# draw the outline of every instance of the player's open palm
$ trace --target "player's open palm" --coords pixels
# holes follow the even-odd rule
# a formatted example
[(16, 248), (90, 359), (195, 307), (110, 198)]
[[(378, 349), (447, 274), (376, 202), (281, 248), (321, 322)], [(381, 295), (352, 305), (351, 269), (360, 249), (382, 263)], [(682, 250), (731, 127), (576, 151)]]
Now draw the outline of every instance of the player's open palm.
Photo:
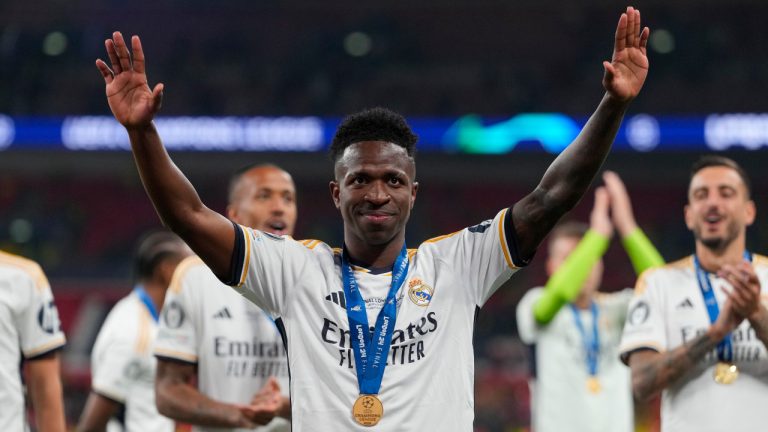
[(111, 111), (117, 120), (128, 129), (149, 125), (161, 105), (163, 84), (157, 84), (154, 89), (150, 89), (145, 72), (145, 60), (139, 36), (133, 36), (131, 41), (133, 54), (133, 59), (121, 32), (115, 32), (112, 39), (106, 39), (105, 45), (111, 64), (111, 68), (101, 59), (96, 60), (96, 65), (106, 82), (106, 93)]
[(619, 100), (627, 101), (636, 97), (643, 85), (647, 76), (649, 65), (647, 54), (647, 43), (650, 32), (649, 27), (641, 28), (640, 11), (628, 6), (627, 12), (622, 14), (616, 29), (614, 50), (612, 60), (603, 62), (605, 70), (603, 84), (607, 92)]

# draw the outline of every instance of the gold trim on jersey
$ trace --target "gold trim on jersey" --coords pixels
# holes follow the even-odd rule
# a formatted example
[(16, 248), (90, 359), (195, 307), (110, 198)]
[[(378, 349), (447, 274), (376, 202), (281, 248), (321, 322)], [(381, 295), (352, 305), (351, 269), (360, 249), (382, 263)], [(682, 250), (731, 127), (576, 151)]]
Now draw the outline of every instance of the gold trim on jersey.
[(761, 255), (757, 254), (753, 254), (752, 259), (753, 257), (753, 265), (756, 265), (768, 267), (768, 257)]
[(150, 321), (152, 318), (148, 310), (142, 306), (140, 314), (139, 323), (139, 328), (137, 341), (135, 346), (135, 350), (138, 354), (142, 354), (146, 353), (149, 347), (150, 341)]
[(244, 284), (247, 276), (250, 263), (251, 243), (251, 236), (247, 229), (243, 226), (239, 225), (243, 233), (246, 240), (246, 250), (244, 262), (240, 279), (240, 281), (236, 287), (242, 287)]
[(516, 269), (517, 267), (513, 262), (509, 251), (505, 233), (504, 225), (504, 221), (507, 214), (508, 209), (506, 208), (502, 210), (502, 215), (500, 216), (498, 225), (499, 227), (499, 238), (505, 260), (508, 266), (513, 269)]
[(53, 340), (41, 345), (22, 352), (26, 358), (35, 357), (35, 356), (52, 350), (65, 345), (66, 341), (65, 337), (62, 335)]
[(424, 243), (434, 243), (451, 237), (461, 232), (461, 230), (452, 233), (443, 235), (428, 239), (429, 240), (424, 241)]
[(0, 264), (6, 264), (16, 268), (28, 274), (32, 280), (37, 290), (40, 291), (45, 290), (50, 285), (42, 269), (37, 262), (20, 256), (3, 251), (0, 251)]
[(634, 290), (636, 296), (643, 294), (647, 288), (647, 277), (656, 272), (662, 270), (676, 270), (693, 269), (693, 257), (692, 255), (663, 265), (658, 267), (652, 267), (642, 272), (636, 281)]
[(323, 243), (321, 240), (311, 239), (307, 239), (303, 240), (300, 240), (299, 243), (300, 243), (309, 249), (312, 250), (319, 245)]
[(173, 274), (169, 287), (169, 291), (176, 293), (182, 292), (182, 281), (186, 276), (190, 269), (199, 265), (204, 265), (202, 259), (195, 255), (183, 259), (178, 265)]
[(166, 349), (161, 347), (157, 347), (154, 351), (154, 355), (164, 357), (176, 359), (185, 361), (190, 362), (197, 363), (198, 359), (196, 355), (174, 350)]

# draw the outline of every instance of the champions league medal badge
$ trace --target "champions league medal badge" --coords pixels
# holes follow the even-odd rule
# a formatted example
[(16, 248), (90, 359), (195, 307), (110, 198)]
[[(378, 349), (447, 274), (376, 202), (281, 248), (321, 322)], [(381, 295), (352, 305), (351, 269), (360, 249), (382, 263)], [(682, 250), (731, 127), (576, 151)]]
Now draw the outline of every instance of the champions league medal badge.
[(733, 384), (731, 383), (735, 382), (739, 375), (738, 367), (734, 364), (723, 362), (719, 362), (715, 365), (714, 372), (714, 379), (716, 383), (726, 385)]
[(416, 278), (409, 282), (409, 288), (408, 295), (412, 302), (418, 306), (424, 307), (428, 306), (432, 298), (434, 292), (433, 288), (423, 283), (420, 279)]
[(355, 402), (352, 409), (353, 418), (360, 425), (369, 427), (374, 426), (380, 421), (383, 415), (383, 403), (374, 395), (361, 395)]

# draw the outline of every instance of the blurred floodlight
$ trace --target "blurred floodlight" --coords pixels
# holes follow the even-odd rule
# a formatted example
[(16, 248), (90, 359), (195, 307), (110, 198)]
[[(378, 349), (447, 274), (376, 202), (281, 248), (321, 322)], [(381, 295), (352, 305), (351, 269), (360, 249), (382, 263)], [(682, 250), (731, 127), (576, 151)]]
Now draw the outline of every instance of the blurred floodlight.
[(344, 47), (346, 52), (350, 55), (356, 57), (361, 57), (366, 55), (370, 52), (372, 45), (372, 40), (368, 34), (361, 32), (354, 32), (347, 35), (344, 40)]
[(652, 116), (644, 114), (634, 115), (627, 123), (626, 128), (626, 137), (631, 147), (639, 151), (650, 151), (657, 147), (660, 141), (660, 129), (658, 121)]
[(24, 219), (15, 219), (10, 223), (9, 228), (9, 234), (11, 238), (14, 242), (19, 243), (26, 243), (32, 238), (33, 232), (33, 226), (28, 220)]
[(15, 134), (15, 128), (13, 120), (9, 117), (4, 115), (0, 115), (0, 150), (4, 149), (10, 145), (13, 141)]
[(57, 56), (62, 54), (66, 51), (68, 43), (68, 39), (64, 33), (56, 31), (50, 33), (44, 38), (43, 45), (43, 51), (46, 55), (53, 56)]
[(661, 54), (667, 54), (671, 52), (675, 49), (675, 42), (674, 37), (671, 32), (665, 29), (657, 29), (652, 31), (649, 40), (649, 44), (652, 50)]

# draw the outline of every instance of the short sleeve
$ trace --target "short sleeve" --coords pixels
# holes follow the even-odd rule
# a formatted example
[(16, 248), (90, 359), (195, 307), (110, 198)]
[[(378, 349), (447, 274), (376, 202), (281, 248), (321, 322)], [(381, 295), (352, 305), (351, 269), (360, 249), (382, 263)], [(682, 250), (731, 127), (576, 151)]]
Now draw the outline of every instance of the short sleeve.
[[(212, 273), (198, 257), (189, 257), (177, 266), (167, 293), (159, 322), (159, 328), (154, 350), (154, 356), (192, 363), (197, 363), (198, 359), (199, 334), (198, 329), (198, 312), (201, 308), (202, 294), (199, 289), (228, 289), (219, 285)], [(209, 287), (200, 286), (201, 282)]]
[(24, 300), (16, 316), (16, 323), (19, 330), (21, 348), (25, 358), (29, 359), (37, 357), (59, 348), (65, 344), (65, 337), (62, 331), (59, 317), (51, 289), (45, 276), (38, 266), (39, 274), (35, 275), (19, 272), (14, 283), (14, 288)]
[(92, 353), (91, 365), (92, 373), (92, 388), (96, 393), (121, 403), (125, 402), (141, 371), (141, 361), (137, 356), (134, 349), (136, 342), (133, 338), (110, 331), (111, 327), (119, 323), (108, 319), (99, 334)]
[(533, 288), (525, 294), (518, 304), (516, 311), (517, 326), (520, 338), (525, 344), (535, 344), (539, 336), (539, 331), (540, 327), (536, 322), (534, 315), (533, 309), (536, 302), (541, 296), (543, 292), (543, 288)]
[(634, 296), (629, 303), (619, 351), (622, 360), (626, 365), (632, 352), (642, 349), (649, 349), (659, 352), (665, 351), (668, 347), (663, 299), (657, 282), (658, 276), (657, 269), (650, 269), (642, 274), (638, 279)]
[(455, 233), (426, 241), (434, 243), (442, 259), (447, 261), (460, 274), (465, 275), (472, 299), (477, 306), (482, 306), (493, 293), (518, 269), (527, 264), (519, 256), (517, 249), (517, 240), (511, 213), (508, 209), (503, 209), (494, 218), (464, 229)]
[(241, 246), (236, 245), (235, 250), (241, 247), (243, 251), (241, 259), (235, 261), (233, 268), (233, 273), (240, 276), (236, 283), (229, 283), (239, 293), (274, 317), (282, 316), (282, 311), (285, 304), (286, 287), (296, 286), (300, 279), (301, 274), (309, 258), (311, 251), (301, 243), (294, 240), (289, 236), (279, 236), (238, 225), (239, 230), (236, 234), (236, 240)]

